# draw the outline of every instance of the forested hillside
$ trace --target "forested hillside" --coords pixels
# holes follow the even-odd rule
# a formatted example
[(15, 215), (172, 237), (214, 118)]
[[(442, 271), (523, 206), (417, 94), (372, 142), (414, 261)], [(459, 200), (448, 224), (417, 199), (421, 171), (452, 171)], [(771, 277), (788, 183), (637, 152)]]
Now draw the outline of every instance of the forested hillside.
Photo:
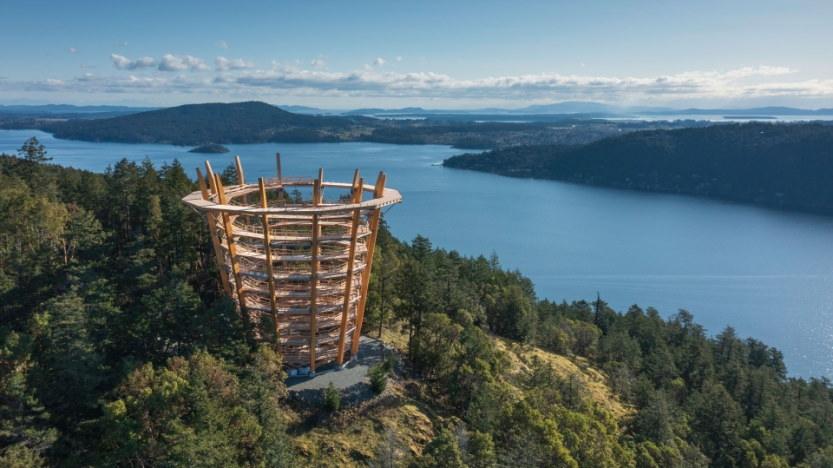
[(355, 406), (338, 404), (338, 394), (324, 397), (325, 408), (302, 406), (287, 396), (279, 357), (270, 346), (254, 343), (252, 329), (220, 293), (205, 222), (179, 200), (196, 187), (177, 162), (157, 168), (148, 162), (117, 161), (104, 175), (49, 165), (43, 148), (30, 140), (18, 157), (0, 155), (0, 374), (0, 466), (338, 466), (491, 467), (495, 466), (636, 467), (828, 467), (833, 465), (833, 387), (828, 379), (790, 379), (779, 351), (751, 338), (742, 339), (730, 327), (710, 338), (685, 310), (664, 318), (656, 310), (634, 306), (623, 312), (612, 311), (602, 299), (556, 304), (536, 297), (532, 283), (520, 273), (502, 270), (497, 256), (469, 258), (434, 247), (421, 235), (406, 244), (381, 231), (371, 281), (366, 332), (380, 330), (402, 348), (398, 364), (374, 372), (373, 387), (382, 394)]
[(471, 149), (491, 149), (511, 146), (554, 143), (567, 144), (587, 143), (608, 136), (644, 128), (673, 128), (704, 125), (704, 122), (685, 121), (667, 122), (616, 122), (574, 117), (553, 122), (485, 122), (473, 117), (460, 121), (449, 115), (440, 115), (410, 119), (379, 119), (356, 115), (324, 116), (292, 113), (262, 102), (194, 104), (136, 113), (110, 118), (92, 118), (88, 115), (80, 116), (43, 115), (35, 116), (0, 116), (0, 129), (37, 129), (52, 133), (56, 138), (97, 142), (152, 143), (194, 146), (212, 143), (233, 144), (280, 142), (371, 142), (401, 144), (439, 144)]
[(547, 145), (506, 148), (483, 154), (469, 154), (456, 156), (445, 161), (445, 166), (491, 172), (510, 176), (545, 178), (609, 187), (694, 195), (822, 214), (833, 214), (833, 126), (818, 124), (771, 124), (751, 123), (675, 130), (658, 130), (635, 132), (580, 146)]
[(262, 102), (242, 102), (230, 104), (209, 104), (187, 105), (138, 113), (124, 116), (102, 119), (78, 119), (52, 123), (42, 126), (44, 130), (51, 132), (58, 138), (77, 139), (91, 141), (161, 143), (180, 145), (196, 145), (208, 143), (255, 143), (275, 141), (315, 142), (320, 141), (338, 141), (338, 135), (349, 131), (367, 118), (358, 117), (350, 118), (313, 116), (291, 113)]

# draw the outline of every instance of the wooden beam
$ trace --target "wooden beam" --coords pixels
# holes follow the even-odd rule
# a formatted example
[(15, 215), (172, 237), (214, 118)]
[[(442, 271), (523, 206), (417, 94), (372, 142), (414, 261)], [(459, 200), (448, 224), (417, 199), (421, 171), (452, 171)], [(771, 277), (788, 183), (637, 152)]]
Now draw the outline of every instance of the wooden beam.
[(276, 151), (277, 178), (279, 188), (280, 187), (282, 187), (282, 173), (281, 160), (280, 153)]
[(217, 195), (214, 173), (210, 163), (207, 159), (205, 162), (206, 174), (206, 180), (208, 184), (208, 188), (213, 195)]
[[(316, 364), (317, 308), (318, 263), (320, 227), (318, 214), (312, 214), (312, 221), (311, 264), (310, 285), (310, 318), (309, 322), (310, 334), (310, 373), (314, 373)], [(319, 178), (315, 180), (313, 190), (313, 205), (318, 206), (321, 195), (321, 186), (323, 175), (323, 170), (319, 168)]]
[[(276, 292), (272, 260), (271, 241), (270, 237), (271, 235), (269, 227), (269, 216), (263, 213), (262, 218), (266, 264), (270, 297), (270, 304), (273, 321), (273, 329), (276, 351), (280, 353), (279, 323), (279, 319), (277, 311)], [(268, 204), (265, 187), (265, 183), (263, 178), (259, 178), (259, 184), (261, 204), (261, 208), (268, 208)]]
[[(341, 320), (339, 341), (337, 353), (337, 364), (342, 366), (344, 359), (344, 354), (349, 311), (350, 305), (352, 301), (352, 285), (356, 247), (361, 210), (357, 208), (353, 213), (353, 217), (351, 225), (351, 237), (348, 258), (348, 265)], [(352, 192), (353, 192), (351, 203), (355, 204), (361, 202), (363, 191), (361, 190), (364, 180), (358, 177), (359, 173), (358, 168), (355, 173)]]
[(238, 185), (245, 185), (245, 180), (241, 161), (239, 156), (235, 156), (235, 161)]
[[(351, 355), (357, 355), (366, 304), (366, 298), (369, 285), (374, 252), (381, 212), (381, 208), (375, 208), (370, 218), (369, 228), (371, 232), (367, 242), (366, 265), (362, 273), (362, 280), (360, 300), (357, 313), (356, 326), (353, 335), (351, 346)], [(384, 173), (380, 171), (374, 191), (374, 198), (380, 198), (383, 196), (386, 177)]]
[[(238, 301), (240, 308), (242, 314), (246, 309), (244, 289), (240, 272), (240, 268), (235, 244), (233, 238), (233, 228), (229, 213), (223, 210), (222, 215), (228, 251), (231, 259)], [(214, 174), (215, 183), (219, 203), (223, 205), (227, 204), (224, 189), (219, 174)]]
[(317, 206), (323, 203), (323, 169), (319, 168), (318, 174), (317, 185), (317, 194), (314, 198), (313, 203), (314, 206)]
[(354, 175), (351, 186), (351, 199), (355, 199), (356, 194), (356, 190), (361, 191), (363, 185), (359, 183), (360, 176), (359, 169), (355, 169), (354, 174)]
[[(222, 251), (217, 234), (215, 214), (207, 210), (205, 213), (208, 221), (211, 238), (216, 261), (220, 276), (223, 289), (226, 295), (231, 295), (228, 274), (225, 267)], [(204, 200), (209, 200), (210, 197), (207, 184), (201, 173), (200, 169), (196, 168), (197, 175), (200, 189)]]

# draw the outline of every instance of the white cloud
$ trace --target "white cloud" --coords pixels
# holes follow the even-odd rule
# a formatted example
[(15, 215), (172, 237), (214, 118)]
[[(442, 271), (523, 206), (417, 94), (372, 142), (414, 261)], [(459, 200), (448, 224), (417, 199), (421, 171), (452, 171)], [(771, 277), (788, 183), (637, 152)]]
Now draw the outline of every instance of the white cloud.
[(129, 44), (129, 42), (127, 41), (121, 41), (119, 44), (119, 46), (123, 47), (127, 47)]
[(724, 76), (732, 78), (741, 78), (751, 76), (775, 76), (795, 73), (797, 71), (788, 67), (774, 66), (760, 66), (758, 67), (745, 67), (730, 71), (725, 73)]
[(239, 58), (237, 59), (228, 59), (219, 55), (215, 60), (215, 69), (219, 71), (236, 70), (248, 69), (255, 68), (256, 65), (252, 62), (249, 62)]
[(833, 97), (833, 80), (793, 82), (770, 81), (793, 72), (790, 68), (762, 66), (740, 68), (723, 72), (709, 71), (695, 71), (656, 77), (627, 77), (564, 75), (556, 73), (490, 77), (465, 80), (458, 80), (448, 75), (429, 72), (395, 73), (383, 72), (368, 66), (352, 72), (330, 72), (319, 70), (306, 70), (295, 67), (276, 67), (269, 71), (244, 74), (232, 79), (237, 85), (247, 87), (262, 87), (277, 90), (305, 90), (317, 92), (325, 91), (345, 96), (404, 97), (462, 99), (562, 100), (583, 99), (607, 102), (632, 101), (657, 101), (685, 98), (724, 98), (787, 95), (820, 95)]
[(113, 62), (115, 67), (121, 69), (126, 69), (131, 62), (128, 58), (117, 54), (111, 54), (111, 59)]
[(229, 47), (226, 41), (224, 40), (219, 40), (215, 42), (215, 46), (216, 46), (223, 49), (228, 49)]
[(402, 61), (402, 57), (401, 56), (397, 56), (395, 59), (396, 62), (400, 62)]
[(313, 68), (321, 69), (326, 67), (326, 64), (324, 60), (319, 58), (320, 59), (313, 59), (310, 63)]
[(385, 60), (383, 58), (379, 57), (378, 57), (374, 60), (373, 65), (376, 66), (381, 66), (385, 64)]
[(150, 57), (143, 57), (132, 61), (122, 55), (116, 54), (111, 54), (111, 59), (115, 67), (119, 69), (132, 70), (146, 68), (150, 68), (156, 66), (156, 60)]
[[(784, 67), (759, 66), (720, 71), (695, 71), (651, 77), (634, 77), (567, 75), (555, 73), (497, 76), (472, 79), (458, 79), (446, 74), (427, 72), (398, 73), (370, 67), (348, 72), (336, 72), (312, 68), (307, 69), (275, 63), (270, 70), (253, 70), (248, 62), (218, 57), (216, 74), (181, 74), (159, 73), (130, 77), (86, 74), (75, 78), (20, 82), (0, 81), (0, 90), (67, 91), (86, 93), (137, 93), (161, 95), (179, 93), (207, 96), (236, 96), (269, 99), (288, 96), (305, 97), (409, 99), (517, 103), (587, 100), (614, 103), (632, 102), (660, 104), (672, 102), (728, 102), (735, 100), (762, 102), (782, 102), (786, 99), (805, 102), (833, 102), (833, 79), (794, 79), (794, 70)], [(199, 58), (169, 55), (156, 64), (171, 71), (200, 70), (205, 66)], [(147, 58), (134, 61), (114, 53), (111, 57), (116, 68), (128, 70), (146, 67), (154, 59)], [(218, 73), (225, 70), (239, 70), (235, 73)]]
[(77, 48), (71, 47), (68, 49), (71, 54), (77, 54), (78, 52)]
[(204, 60), (188, 55), (182, 55), (166, 54), (159, 60), (158, 70), (163, 71), (205, 71), (211, 69), (205, 64)]

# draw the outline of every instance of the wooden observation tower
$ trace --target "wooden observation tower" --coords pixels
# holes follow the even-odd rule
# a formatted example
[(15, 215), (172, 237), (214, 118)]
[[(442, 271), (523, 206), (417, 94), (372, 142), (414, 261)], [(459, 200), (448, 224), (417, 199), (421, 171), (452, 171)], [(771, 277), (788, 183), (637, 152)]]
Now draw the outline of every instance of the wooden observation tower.
[(324, 182), (321, 168), (316, 178), (281, 177), (280, 154), (276, 154), (277, 178), (261, 179), (255, 184), (246, 184), (240, 159), (236, 156), (237, 184), (224, 187), (220, 178), (206, 161), (206, 177), (197, 169), (200, 190), (183, 198), (183, 202), (206, 215), (223, 288), (256, 327), (260, 339), (277, 344), (286, 367), (300, 374), (315, 373), (316, 367), (331, 363), (341, 365), (357, 352), (364, 313), (373, 255), (382, 207), (400, 202), (402, 197), (397, 190), (385, 188), (385, 173), (380, 173), (374, 185), (366, 185), (356, 169), (352, 183)]

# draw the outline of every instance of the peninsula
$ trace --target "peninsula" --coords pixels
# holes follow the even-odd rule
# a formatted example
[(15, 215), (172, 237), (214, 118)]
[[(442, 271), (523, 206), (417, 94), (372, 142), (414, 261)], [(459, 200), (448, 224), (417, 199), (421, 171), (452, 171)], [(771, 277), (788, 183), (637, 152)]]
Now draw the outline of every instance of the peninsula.
[(798, 211), (833, 215), (833, 186), (829, 183), (833, 175), (833, 126), (820, 124), (784, 124), (750, 123), (670, 130), (641, 131), (604, 139), (584, 145), (532, 145), (500, 149), (480, 154), (463, 154), (443, 161), (446, 167), (476, 170), (517, 177), (530, 177), (559, 180), (606, 187), (692, 195)]

